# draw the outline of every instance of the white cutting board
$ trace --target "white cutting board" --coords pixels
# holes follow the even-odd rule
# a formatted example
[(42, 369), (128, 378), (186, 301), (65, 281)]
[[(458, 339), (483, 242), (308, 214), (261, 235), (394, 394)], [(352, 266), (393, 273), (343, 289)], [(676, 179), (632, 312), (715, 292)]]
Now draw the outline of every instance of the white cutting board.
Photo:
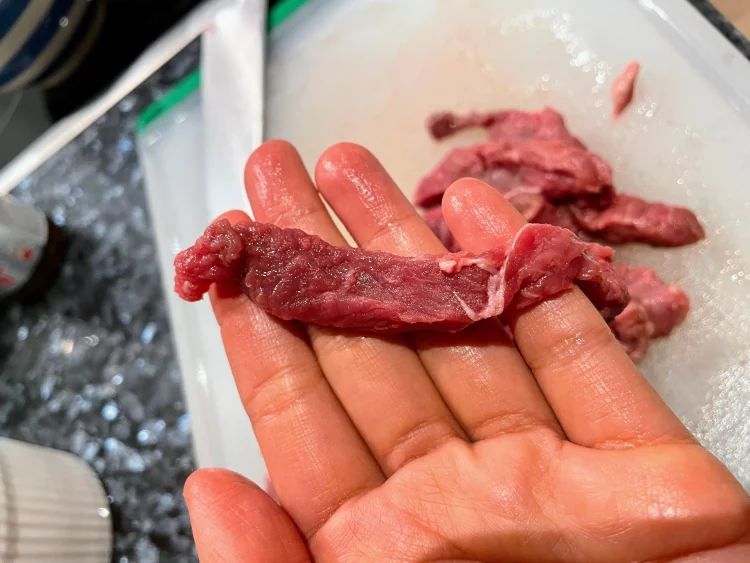
[[(668, 251), (634, 246), (620, 252), (621, 259), (655, 267), (666, 279), (683, 287), (694, 301), (688, 321), (669, 339), (656, 342), (642, 368), (652, 383), (693, 432), (750, 488), (750, 191), (747, 180), (750, 176), (750, 64), (683, 0), (314, 0), (273, 32), (269, 46), (266, 138), (286, 138), (298, 146), (310, 170), (325, 147), (344, 140), (362, 143), (380, 158), (406, 193), (411, 195), (418, 181), (451, 147), (482, 137), (471, 133), (441, 144), (431, 141), (422, 124), (433, 110), (463, 111), (505, 108), (538, 109), (548, 104), (564, 113), (572, 130), (614, 165), (616, 185), (622, 191), (690, 207), (700, 214), (709, 238), (698, 246)], [(618, 123), (610, 121), (609, 86), (614, 74), (633, 58), (643, 64), (634, 104)]]

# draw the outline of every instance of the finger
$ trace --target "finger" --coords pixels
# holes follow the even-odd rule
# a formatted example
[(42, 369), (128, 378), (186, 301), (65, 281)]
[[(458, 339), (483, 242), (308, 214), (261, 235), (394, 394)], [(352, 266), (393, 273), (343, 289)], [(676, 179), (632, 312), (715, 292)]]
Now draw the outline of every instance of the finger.
[[(448, 405), (470, 437), (476, 441), (505, 432), (538, 427), (558, 429), (555, 419), (525, 363), (504, 332), (493, 322), (479, 324), (457, 335), (425, 332), (412, 335), (412, 339), (426, 368)], [(321, 158), (315, 171), (319, 189), (361, 247), (406, 255), (444, 253), (445, 249), (423, 221), (374, 156), (362, 147), (345, 143), (330, 148)]]
[[(281, 503), (307, 537), (313, 535), (335, 510), (345, 502), (381, 484), (384, 477), (361, 437), (326, 381), (305, 334), (298, 325), (277, 320), (264, 312), (244, 295), (215, 286), (209, 291), (234, 378), (243, 404), (250, 418), (261, 450)], [(224, 217), (232, 221), (249, 219), (244, 213), (236, 212)]]
[[(690, 440), (690, 435), (636, 368), (612, 334), (604, 320), (580, 290), (574, 289), (526, 310), (511, 319), (517, 344), (569, 438), (578, 444), (595, 447), (616, 447), (653, 443), (659, 441)], [(446, 193), (443, 203), (444, 213), (452, 231), (463, 247), (472, 252), (480, 252), (494, 246), (506, 246), (525, 222), (518, 212), (496, 191), (478, 180), (462, 180), (454, 184)]]
[[(309, 332), (312, 345), (328, 381), (386, 474), (391, 474), (408, 461), (424, 455), (447, 440), (459, 438), (461, 430), (426, 373), (417, 355), (401, 337), (364, 337), (348, 331), (310, 327)], [(295, 227), (319, 236), (335, 245), (347, 245), (328, 214), (296, 150), (288, 143), (275, 141), (267, 143), (252, 156), (246, 169), (246, 184), (249, 197), (257, 219), (284, 227)]]
[(187, 479), (184, 492), (189, 511), (194, 538), (201, 563), (220, 563), (228, 561), (251, 561), (259, 563), (299, 563), (311, 561), (305, 542), (287, 513), (256, 485), (243, 477), (230, 471), (217, 469), (198, 470)]

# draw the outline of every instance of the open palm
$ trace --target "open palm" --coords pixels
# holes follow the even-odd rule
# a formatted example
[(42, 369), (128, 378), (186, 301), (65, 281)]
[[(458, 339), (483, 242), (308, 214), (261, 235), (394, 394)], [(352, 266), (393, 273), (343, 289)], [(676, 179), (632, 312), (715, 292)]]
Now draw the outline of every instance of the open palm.
[[(219, 470), (200, 470), (189, 479), (186, 492), (199, 553), (204, 563), (327, 561), (750, 561), (750, 499), (729, 472), (694, 440), (632, 364), (592, 305), (576, 288), (511, 317), (515, 344), (494, 321), (481, 322), (458, 334), (421, 333), (382, 337), (283, 322), (268, 316), (244, 296), (213, 287), (212, 300), (240, 395), (251, 419), (281, 505), (241, 476)], [(375, 158), (363, 148), (345, 143), (329, 149), (317, 164), (315, 188), (295, 150), (285, 142), (268, 142), (251, 157), (246, 170), (246, 187), (257, 220), (311, 232), (334, 244), (346, 244), (320, 200), (318, 189), (361, 247), (407, 255), (443, 253), (444, 249)], [(460, 180), (447, 191), (443, 213), (461, 246), (475, 252), (507, 243), (524, 221), (502, 197), (478, 180)], [(247, 217), (234, 211), (226, 216), (234, 223)]]

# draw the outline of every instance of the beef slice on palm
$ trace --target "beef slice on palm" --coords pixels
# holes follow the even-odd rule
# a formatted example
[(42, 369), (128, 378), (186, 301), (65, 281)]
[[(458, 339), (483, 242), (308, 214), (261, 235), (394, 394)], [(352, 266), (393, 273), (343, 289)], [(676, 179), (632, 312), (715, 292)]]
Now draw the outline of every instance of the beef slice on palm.
[(319, 238), (295, 229), (282, 229), (272, 225), (250, 222), (232, 226), (224, 219), (211, 225), (192, 247), (178, 254), (175, 260), (175, 292), (188, 301), (199, 300), (213, 283), (233, 287), (243, 292), (263, 309), (275, 317), (320, 325), (380, 332), (396, 332), (423, 329), (456, 331), (478, 320), (501, 316), (510, 304), (522, 309), (577, 284), (606, 318), (613, 318), (623, 310), (629, 298), (625, 287), (598, 246), (584, 243), (567, 230), (546, 225), (526, 225), (507, 248), (497, 248), (476, 256), (463, 252), (436, 256), (408, 257), (331, 245)]

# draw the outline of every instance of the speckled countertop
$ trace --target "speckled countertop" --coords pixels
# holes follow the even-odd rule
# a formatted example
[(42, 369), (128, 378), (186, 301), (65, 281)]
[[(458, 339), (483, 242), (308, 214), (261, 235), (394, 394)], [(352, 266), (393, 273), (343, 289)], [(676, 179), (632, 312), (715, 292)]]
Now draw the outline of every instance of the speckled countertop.
[(197, 66), (199, 55), (197, 43), (188, 48), (77, 138), (13, 191), (13, 195), (46, 211), (55, 223), (65, 226), (70, 236), (69, 250), (61, 275), (43, 303), (30, 307), (16, 306), (0, 311), (0, 435), (70, 451), (89, 461), (102, 478), (113, 507), (116, 563), (184, 562), (197, 560), (181, 486), (194, 467), (189, 416), (185, 411), (178, 368), (168, 320), (140, 168), (133, 144), (134, 122), (141, 111)]
[[(181, 487), (193, 467), (189, 417), (186, 413), (160, 278), (142, 179), (133, 144), (133, 126), (139, 112), (198, 65), (198, 45), (192, 45), (121, 102), (18, 187), (14, 195), (41, 208), (70, 232), (70, 250), (60, 278), (43, 303), (30, 307), (7, 307), (0, 311), (0, 435), (70, 451), (89, 461), (102, 478), (112, 503), (115, 532), (114, 563), (188, 562), (197, 560)], [(689, 0), (749, 57), (750, 43), (704, 0)]]

